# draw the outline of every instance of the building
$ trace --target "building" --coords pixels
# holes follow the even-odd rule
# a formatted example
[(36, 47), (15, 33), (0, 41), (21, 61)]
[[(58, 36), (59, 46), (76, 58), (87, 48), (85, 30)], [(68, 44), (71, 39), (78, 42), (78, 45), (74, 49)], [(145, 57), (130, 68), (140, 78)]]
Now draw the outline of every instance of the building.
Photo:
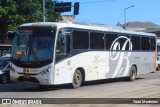
[(155, 24), (150, 22), (128, 22), (126, 25), (126, 29), (128, 30), (141, 31), (150, 33), (154, 33), (158, 36), (156, 37), (160, 37), (160, 25)]
[(75, 22), (75, 16), (73, 15), (63, 15), (62, 18), (63, 21), (61, 22), (68, 22), (66, 21)]

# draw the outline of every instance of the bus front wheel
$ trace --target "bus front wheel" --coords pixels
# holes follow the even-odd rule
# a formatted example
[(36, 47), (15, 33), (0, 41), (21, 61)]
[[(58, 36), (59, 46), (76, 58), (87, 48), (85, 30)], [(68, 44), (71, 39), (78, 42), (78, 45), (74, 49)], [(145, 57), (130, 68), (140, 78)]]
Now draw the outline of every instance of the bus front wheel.
[(82, 74), (80, 70), (79, 69), (75, 69), (77, 70), (74, 72), (72, 83), (72, 87), (75, 88), (79, 88), (81, 86), (82, 82)]
[(134, 81), (136, 78), (137, 74), (137, 70), (135, 66), (132, 66), (130, 70), (129, 78), (128, 76), (129, 81)]

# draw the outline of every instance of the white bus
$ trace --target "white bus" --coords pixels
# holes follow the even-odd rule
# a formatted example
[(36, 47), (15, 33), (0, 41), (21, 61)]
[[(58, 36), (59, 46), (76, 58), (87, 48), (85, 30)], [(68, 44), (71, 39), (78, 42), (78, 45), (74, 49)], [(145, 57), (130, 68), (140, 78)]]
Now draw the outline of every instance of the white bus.
[(73, 88), (77, 88), (81, 86), (82, 82), (96, 80), (112, 78), (124, 77), (128, 77), (129, 80), (135, 80), (137, 75), (144, 74), (156, 71), (156, 35), (148, 33), (128, 31), (122, 28), (102, 25), (98, 25), (81, 23), (74, 23), (68, 22), (64, 23), (44, 22), (34, 23), (24, 24), (19, 27), (14, 38), (11, 61), (11, 73), (10, 71), (11, 80), (16, 81), (26, 81), (36, 83), (41, 86), (46, 85), (50, 85), (65, 84), (72, 83)]

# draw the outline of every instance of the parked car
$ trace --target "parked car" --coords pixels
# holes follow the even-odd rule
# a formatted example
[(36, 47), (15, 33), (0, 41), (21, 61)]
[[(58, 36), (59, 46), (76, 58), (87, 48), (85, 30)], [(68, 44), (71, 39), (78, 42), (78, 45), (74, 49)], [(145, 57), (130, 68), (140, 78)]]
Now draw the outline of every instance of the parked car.
[(3, 84), (7, 83), (10, 79), (10, 69), (9, 68), (10, 58), (2, 57), (0, 57), (0, 83), (4, 83)]

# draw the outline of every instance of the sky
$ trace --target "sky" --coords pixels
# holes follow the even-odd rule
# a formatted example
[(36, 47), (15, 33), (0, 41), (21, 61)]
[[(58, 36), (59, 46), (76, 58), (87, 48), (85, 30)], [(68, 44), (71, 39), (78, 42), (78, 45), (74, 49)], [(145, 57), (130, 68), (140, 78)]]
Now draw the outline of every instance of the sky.
[[(124, 9), (131, 6), (135, 6), (126, 10), (126, 22), (150, 22), (160, 25), (160, 0), (57, 0), (59, 1), (68, 2), (72, 2), (72, 7), (74, 4), (74, 2), (79, 2), (80, 4), (79, 11), (79, 15), (76, 15), (76, 21), (79, 22), (85, 22), (101, 24), (114, 25), (115, 25), (119, 22), (122, 24), (124, 24)], [(63, 15), (73, 15), (73, 11), (74, 9), (73, 7), (71, 12), (67, 12), (61, 14)]]

